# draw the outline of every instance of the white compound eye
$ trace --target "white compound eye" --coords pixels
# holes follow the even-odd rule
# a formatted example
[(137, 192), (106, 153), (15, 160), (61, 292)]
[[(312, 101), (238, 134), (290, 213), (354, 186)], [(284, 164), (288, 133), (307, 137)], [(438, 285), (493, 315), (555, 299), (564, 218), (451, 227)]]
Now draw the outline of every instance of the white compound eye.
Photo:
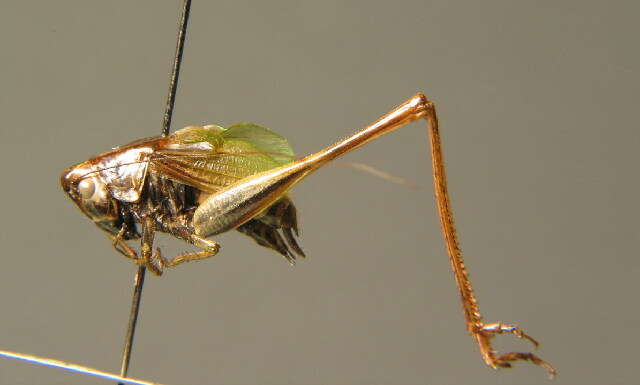
[(94, 195), (95, 189), (95, 185), (92, 179), (90, 177), (79, 182), (78, 186), (78, 190), (81, 196), (84, 200), (88, 200)]

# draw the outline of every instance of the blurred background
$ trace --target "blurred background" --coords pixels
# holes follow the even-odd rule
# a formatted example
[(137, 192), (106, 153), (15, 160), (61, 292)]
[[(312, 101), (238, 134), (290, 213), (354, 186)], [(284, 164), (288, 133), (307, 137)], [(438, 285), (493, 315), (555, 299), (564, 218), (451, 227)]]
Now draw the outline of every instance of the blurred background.
[[(517, 323), (542, 343), (538, 353), (559, 368), (556, 384), (637, 384), (639, 237), (638, 180), (638, 95), (640, 91), (637, 2), (385, 1), (194, 1), (173, 127), (253, 121), (285, 135), (299, 155), (313, 152), (357, 130), (421, 90), (437, 103), (454, 209), (466, 260), (485, 320)], [(416, 122), (345, 157), (417, 183), (418, 189), (399, 186), (340, 164), (324, 168), (293, 191), (303, 232), (300, 243), (309, 257), (292, 269), (282, 258), (235, 231), (215, 238), (223, 246), (219, 257), (147, 278), (130, 376), (174, 384), (549, 384), (543, 369), (524, 363), (496, 372), (485, 366), (472, 339), (467, 336), (435, 209), (425, 126)], [(160, 132), (180, 5), (178, 1), (139, 1), (4, 2), (0, 7), (0, 81), (2, 201), (0, 290), (3, 315), (0, 327), (0, 347), (118, 371), (136, 266), (115, 253), (107, 239), (62, 193), (58, 180), (61, 170), (117, 145)], [(0, 361), (0, 384), (103, 384), (109, 382), (4, 359)], [(188, 245), (161, 236), (158, 243), (166, 255), (192, 250)], [(501, 351), (530, 350), (528, 343), (501, 336), (495, 344)]]

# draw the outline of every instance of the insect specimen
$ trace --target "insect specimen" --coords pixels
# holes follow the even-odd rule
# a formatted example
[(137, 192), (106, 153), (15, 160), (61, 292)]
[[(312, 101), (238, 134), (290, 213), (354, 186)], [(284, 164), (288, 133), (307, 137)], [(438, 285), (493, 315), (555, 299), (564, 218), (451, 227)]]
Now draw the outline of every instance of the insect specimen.
[[(462, 259), (450, 205), (435, 107), (423, 94), (417, 94), (362, 130), (320, 151), (296, 160), (292, 149), (283, 137), (265, 128), (249, 123), (244, 123), (225, 128), (218, 126), (191, 126), (177, 131), (170, 136), (142, 139), (99, 155), (64, 171), (61, 178), (62, 187), (79, 208), (107, 234), (116, 250), (139, 265), (144, 266), (157, 275), (182, 263), (214, 257), (220, 250), (219, 243), (207, 238), (234, 229), (249, 236), (260, 245), (275, 250), (290, 262), (305, 255), (296, 239), (298, 232), (296, 209), (287, 193), (301, 180), (334, 159), (408, 123), (421, 119), (426, 120), (429, 127), (435, 194), (446, 246), (463, 306), (467, 330), (478, 343), (483, 361), (492, 368), (507, 368), (515, 361), (527, 360), (547, 369), (551, 376), (556, 372), (550, 364), (531, 353), (512, 352), (500, 355), (492, 348), (491, 340), (496, 334), (509, 333), (538, 345), (536, 341), (515, 326), (501, 323), (484, 323)], [(192, 244), (202, 250), (167, 258), (153, 247), (155, 232), (164, 232)], [(125, 242), (139, 239), (141, 243), (138, 252)]]

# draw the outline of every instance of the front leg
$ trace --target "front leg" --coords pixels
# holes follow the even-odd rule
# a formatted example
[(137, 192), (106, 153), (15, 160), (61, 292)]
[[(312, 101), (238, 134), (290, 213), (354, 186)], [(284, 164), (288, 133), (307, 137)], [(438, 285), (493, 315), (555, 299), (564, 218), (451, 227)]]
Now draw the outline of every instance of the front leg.
[(137, 253), (126, 243), (124, 239), (124, 235), (127, 229), (127, 225), (123, 224), (120, 230), (117, 235), (113, 235), (110, 233), (106, 233), (112, 241), (112, 245), (116, 251), (123, 255), (124, 257), (138, 261)]

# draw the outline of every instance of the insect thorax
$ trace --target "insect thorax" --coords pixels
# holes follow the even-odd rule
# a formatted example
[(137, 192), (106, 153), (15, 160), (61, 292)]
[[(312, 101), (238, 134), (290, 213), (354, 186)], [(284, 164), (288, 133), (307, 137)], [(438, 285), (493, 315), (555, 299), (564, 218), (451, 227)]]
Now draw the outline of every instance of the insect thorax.
[(192, 232), (191, 220), (194, 212), (198, 205), (199, 190), (195, 188), (171, 179), (150, 168), (147, 173), (142, 191), (141, 199), (137, 202), (132, 203), (126, 202), (121, 202), (120, 219), (123, 223), (129, 224), (132, 222), (141, 223), (144, 218), (151, 217), (155, 223), (156, 230), (174, 235), (178, 232)]

